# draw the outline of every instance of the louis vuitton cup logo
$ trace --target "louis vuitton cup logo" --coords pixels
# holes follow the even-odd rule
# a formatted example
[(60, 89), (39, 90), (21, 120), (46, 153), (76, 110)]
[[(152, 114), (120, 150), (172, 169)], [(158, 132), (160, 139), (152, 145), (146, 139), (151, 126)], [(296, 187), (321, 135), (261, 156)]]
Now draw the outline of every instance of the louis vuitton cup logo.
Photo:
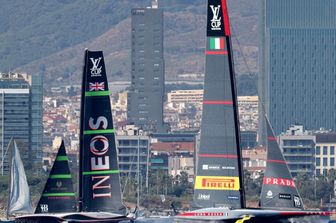
[(90, 69), (91, 73), (91, 77), (97, 77), (101, 76), (102, 68), (102, 66), (99, 67), (100, 62), (102, 58), (102, 57), (97, 58), (99, 59), (91, 58), (90, 59), (92, 63), (92, 68)]
[(219, 5), (215, 7), (214, 5), (210, 5), (211, 11), (212, 9), (213, 17), (210, 21), (211, 21), (211, 30), (221, 30), (221, 17), (219, 17), (220, 8), (221, 6)]

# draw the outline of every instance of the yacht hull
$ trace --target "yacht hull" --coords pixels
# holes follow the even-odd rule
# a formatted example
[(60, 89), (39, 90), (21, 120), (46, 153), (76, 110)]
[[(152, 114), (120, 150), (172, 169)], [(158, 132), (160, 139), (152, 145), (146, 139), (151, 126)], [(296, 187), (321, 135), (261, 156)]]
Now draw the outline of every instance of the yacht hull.
[(176, 216), (175, 220), (182, 222), (186, 220), (199, 221), (197, 220), (206, 221), (213, 221), (242, 223), (253, 222), (259, 222), (257, 223), (265, 222), (269, 223), (270, 222), (289, 222), (289, 219), (302, 217), (309, 216), (329, 216), (330, 214), (329, 212), (315, 211), (300, 211), (290, 210), (286, 211), (278, 210), (256, 209), (240, 209), (218, 208), (206, 208), (188, 212), (182, 213)]
[(57, 214), (39, 214), (22, 216), (15, 219), (15, 222), (24, 223), (42, 223), (49, 222), (47, 223), (72, 222), (98, 222), (102, 223), (109, 222), (130, 222), (131, 219), (126, 216), (115, 214), (104, 212), (73, 212), (75, 213)]

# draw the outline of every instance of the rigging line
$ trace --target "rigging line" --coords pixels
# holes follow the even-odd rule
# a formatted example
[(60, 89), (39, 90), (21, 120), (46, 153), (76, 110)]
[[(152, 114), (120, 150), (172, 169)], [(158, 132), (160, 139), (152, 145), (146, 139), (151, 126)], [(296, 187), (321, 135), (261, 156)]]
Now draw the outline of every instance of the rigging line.
[[(245, 56), (241, 46), (240, 42), (238, 38), (237, 32), (235, 32), (235, 28), (234, 27), (233, 22), (231, 22), (232, 37), (234, 37), (237, 43), (238, 47), (239, 50), (242, 56), (244, 64), (245, 65), (248, 72), (248, 75), (252, 77), (252, 73), (250, 68), (247, 62), (246, 56)], [(265, 105), (264, 103), (261, 99), (258, 89), (258, 84), (255, 82), (259, 80), (258, 79), (260, 75), (258, 75), (256, 81), (253, 82), (257, 90), (258, 102), (261, 106), (262, 111), (265, 115), (267, 118)]]
[(133, 164), (135, 159), (135, 155), (133, 153), (132, 160), (132, 161), (130, 165), (128, 173), (126, 175), (126, 181), (124, 185), (123, 186), (122, 193), (124, 198), (124, 192), (125, 194), (126, 187), (128, 183), (129, 178), (133, 176), (131, 174), (132, 166)]

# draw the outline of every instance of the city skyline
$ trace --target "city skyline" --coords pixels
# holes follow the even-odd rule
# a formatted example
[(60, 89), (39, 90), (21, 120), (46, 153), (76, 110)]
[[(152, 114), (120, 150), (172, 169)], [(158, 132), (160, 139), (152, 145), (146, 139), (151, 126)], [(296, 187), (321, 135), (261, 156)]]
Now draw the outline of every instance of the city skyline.
[[(22, 59), (13, 62), (12, 57), (26, 55), (18, 52), (26, 48), (19, 44), (14, 52), (6, 29), (0, 27), (0, 39), (6, 39), (8, 51), (4, 51), (0, 41), (0, 53), (7, 52), (8, 58), (0, 57), (0, 85), (0, 161), (5, 151), (5, 145), (13, 134), (18, 135), (18, 146), (34, 196), (39, 196), (40, 188), (56, 158), (55, 153), (63, 139), (68, 158), (71, 174), (80, 176), (72, 181), (79, 186), (79, 201), (88, 184), (81, 180), (91, 182), (91, 191), (104, 189), (117, 191), (118, 199), (114, 208), (118, 211), (118, 205), (126, 201), (143, 205), (149, 210), (153, 205), (169, 207), (164, 201), (178, 202), (179, 208), (190, 209), (193, 197), (195, 204), (205, 208), (226, 204), (236, 210), (250, 211), (245, 207), (259, 207), (257, 199), (264, 184), (271, 186), (272, 192), (264, 191), (264, 199), (269, 199), (284, 186), (296, 187), (311, 209), (330, 204), (335, 185), (330, 182), (336, 180), (335, 148), (336, 144), (336, 114), (332, 111), (335, 106), (333, 96), (336, 92), (336, 56), (336, 18), (332, 11), (336, 4), (331, 0), (319, 8), (315, 0), (298, 0), (300, 4), (287, 0), (263, 0), (253, 3), (242, 0), (244, 6), (229, 0), (227, 6), (225, 0), (209, 0), (207, 5), (202, 1), (173, 0), (170, 6), (166, 1), (149, 0), (113, 2), (105, 1), (79, 4), (78, 0), (50, 2), (42, 7), (60, 6), (58, 12), (50, 10), (45, 20), (58, 22), (61, 16), (68, 18), (68, 24), (58, 23), (60, 30), (68, 30), (69, 39), (61, 35), (48, 35), (43, 31), (31, 37), (45, 47), (39, 48), (32, 44), (20, 24), (10, 24), (7, 29), (13, 33), (20, 33), (32, 47), (30, 60)], [(75, 11), (78, 27), (66, 10), (91, 10), (91, 22)], [(300, 194), (296, 193), (276, 198), (291, 200)], [(271, 169), (280, 166), (287, 171), (284, 175)], [(112, 201), (114, 194), (103, 192), (101, 196)], [(91, 206), (97, 212), (101, 203), (89, 203), (85, 207)], [(79, 83), (81, 73), (87, 76), (85, 85)], [(6, 188), (7, 182), (0, 176), (0, 188)], [(107, 174), (114, 174), (113, 185), (106, 181), (112, 179)], [(265, 137), (264, 119), (269, 120)], [(306, 7), (300, 8), (302, 13), (295, 12), (306, 1)], [(82, 55), (85, 47), (86, 54), (84, 67)], [(316, 191), (316, 187), (325, 188), (325, 192)], [(272, 162), (270, 175), (264, 176), (269, 168)], [(4, 199), (0, 195), (0, 212)], [(283, 3), (289, 1), (290, 11)], [(36, 14), (43, 27), (44, 20)], [(42, 53), (36, 49), (44, 49), (49, 53)], [(94, 193), (86, 198), (96, 199)], [(22, 20), (29, 30), (33, 28)], [(75, 32), (84, 32), (80, 38)], [(105, 79), (99, 80), (102, 71)], [(104, 134), (108, 134), (113, 138), (107, 139)], [(316, 15), (310, 15), (316, 7)], [(97, 32), (88, 36), (86, 32)], [(73, 178), (69, 175), (57, 177)], [(316, 185), (309, 184), (313, 179)], [(85, 150), (89, 155), (82, 155)], [(276, 152), (269, 156), (275, 148)], [(315, 193), (311, 193), (315, 185)]]

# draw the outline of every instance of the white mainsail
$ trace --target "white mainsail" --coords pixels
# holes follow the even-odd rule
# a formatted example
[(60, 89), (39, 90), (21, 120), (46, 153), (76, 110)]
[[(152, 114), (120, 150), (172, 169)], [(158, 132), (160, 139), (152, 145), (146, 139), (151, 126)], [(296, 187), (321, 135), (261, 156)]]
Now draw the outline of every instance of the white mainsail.
[(11, 152), (10, 163), (10, 180), (9, 191), (8, 206), (7, 215), (11, 215), (19, 213), (32, 213), (33, 209), (31, 203), (31, 201), (29, 189), (24, 168), (15, 140), (11, 139), (9, 143), (8, 147)]

